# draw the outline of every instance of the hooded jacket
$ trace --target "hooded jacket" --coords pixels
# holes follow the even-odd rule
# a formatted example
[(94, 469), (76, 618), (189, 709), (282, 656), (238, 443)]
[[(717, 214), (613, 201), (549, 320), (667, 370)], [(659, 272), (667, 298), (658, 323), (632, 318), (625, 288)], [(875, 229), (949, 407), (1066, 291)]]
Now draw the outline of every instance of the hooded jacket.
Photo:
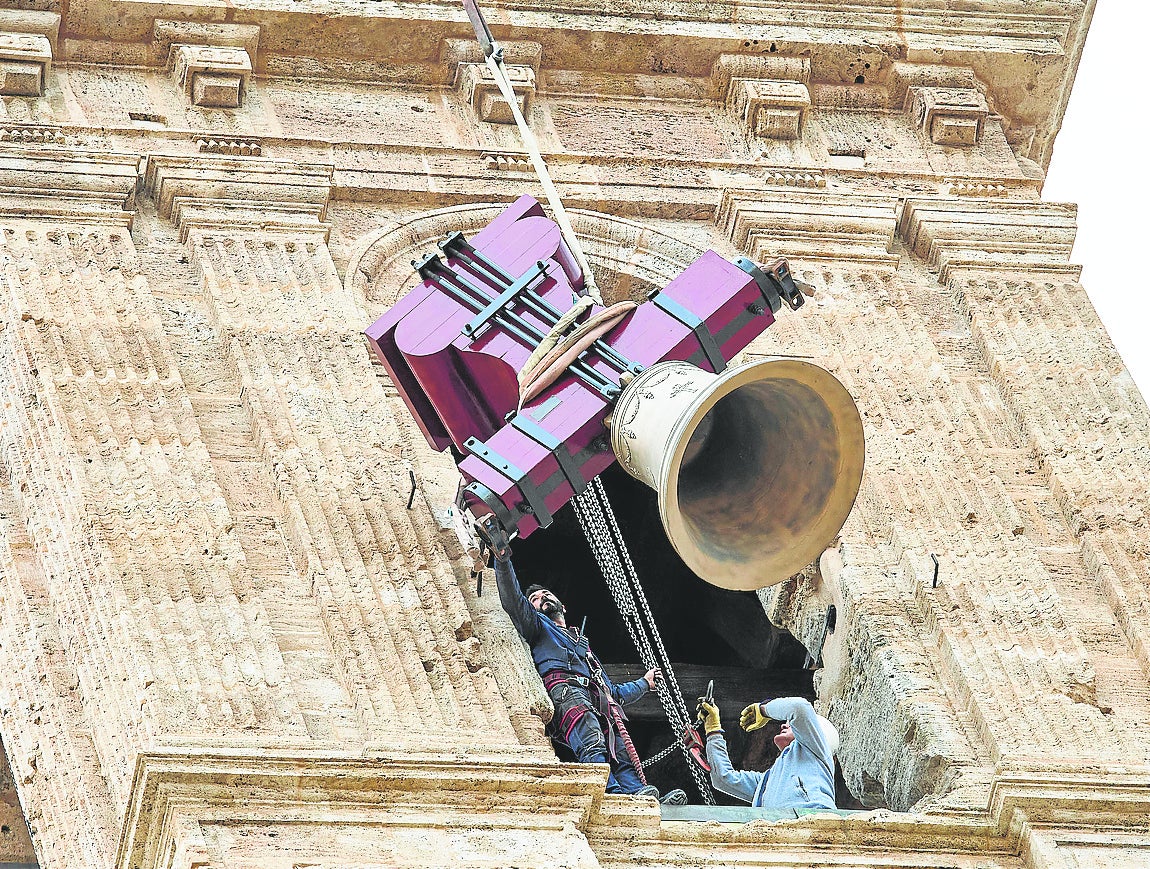
[(734, 770), (729, 757), (725, 739), (721, 733), (712, 734), (706, 742), (707, 758), (711, 765), (711, 779), (714, 787), (724, 793), (749, 802), (752, 806), (774, 809), (794, 808), (801, 809), (836, 808), (834, 780), (834, 753), (838, 740), (837, 732), (829, 721), (819, 718), (810, 702), (802, 698), (775, 698), (764, 706), (769, 718), (789, 722), (795, 738), (766, 772)]

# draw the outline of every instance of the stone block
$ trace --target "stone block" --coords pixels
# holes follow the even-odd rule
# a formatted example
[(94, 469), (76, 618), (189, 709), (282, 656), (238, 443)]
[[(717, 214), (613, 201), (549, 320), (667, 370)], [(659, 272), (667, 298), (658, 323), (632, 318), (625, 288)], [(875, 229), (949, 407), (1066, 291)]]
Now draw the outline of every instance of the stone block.
[(798, 139), (801, 135), (802, 125), (811, 102), (808, 88), (804, 83), (792, 81), (736, 78), (732, 80), (727, 102), (728, 107), (736, 117), (742, 121), (753, 135), (773, 139)]
[(963, 147), (975, 146), (981, 139), (984, 123), (989, 111), (985, 98), (976, 88), (910, 87), (906, 99), (907, 110), (914, 122), (928, 139), (935, 144)]
[(253, 69), (247, 50), (237, 47), (173, 45), (173, 75), (196, 106), (223, 108), (238, 108), (242, 103), (248, 80)]
[(240, 106), (242, 95), (242, 81), (238, 75), (207, 73), (196, 73), (193, 77), (192, 99), (194, 104), (198, 106), (236, 108)]
[(0, 36), (0, 94), (11, 96), (38, 96), (42, 94), (46, 77), (51, 68), (52, 56), (51, 44), (45, 35), (2, 32)]
[[(491, 123), (514, 124), (514, 119), (509, 105), (500, 92), (493, 73), (485, 64), (473, 63), (460, 63), (457, 79), (463, 98), (473, 106), (480, 120)], [(521, 112), (526, 118), (536, 89), (535, 70), (530, 66), (504, 65)]]

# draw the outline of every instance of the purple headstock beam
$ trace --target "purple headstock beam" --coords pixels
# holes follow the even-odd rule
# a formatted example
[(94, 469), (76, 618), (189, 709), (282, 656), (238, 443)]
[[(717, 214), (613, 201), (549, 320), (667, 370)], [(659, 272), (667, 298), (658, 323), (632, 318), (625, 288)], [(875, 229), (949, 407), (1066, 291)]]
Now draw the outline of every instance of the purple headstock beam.
[(559, 230), (535, 200), (524, 195), (470, 240), (454, 232), (440, 245), (441, 252), (415, 264), (422, 280), (367, 330), (370, 346), (387, 370), (431, 446), (439, 452), (451, 446), (464, 481), (464, 506), (477, 516), (493, 512), (507, 530), (523, 537), (551, 523), (553, 514), (615, 460), (603, 425), (620, 391), (620, 377), (662, 361), (685, 360), (715, 373), (771, 324), (783, 301), (794, 308), (803, 302), (782, 259), (763, 270), (744, 258), (733, 264), (709, 250), (588, 349), (544, 391), (519, 409), (518, 371), (582, 288), (583, 277)]

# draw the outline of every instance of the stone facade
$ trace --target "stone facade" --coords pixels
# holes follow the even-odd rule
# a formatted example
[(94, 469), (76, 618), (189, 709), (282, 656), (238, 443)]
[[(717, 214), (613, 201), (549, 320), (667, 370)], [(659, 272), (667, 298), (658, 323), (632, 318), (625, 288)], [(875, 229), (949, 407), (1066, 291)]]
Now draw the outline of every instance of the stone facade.
[(800, 313), (782, 317), (746, 354), (813, 357), (850, 387), (866, 422), (868, 467), (859, 502), (837, 545), (806, 573), (759, 596), (770, 618), (810, 644), (828, 602), (840, 612), (817, 682), (820, 705), (842, 731), (840, 758), (849, 788), (873, 813), (742, 824), (662, 822), (654, 802), (604, 796), (605, 769), (558, 763), (542, 731), (551, 708), (492, 592), (479, 596), (442, 514), (455, 489), (451, 460), (431, 452), (363, 343), (361, 330), (411, 284), (410, 260), (450, 229), (473, 231), (536, 184), (456, 5), (258, 0), (164, 4), (91, 0), (67, 4), (7, 2), (0, 12), (0, 360), (0, 732), (10, 763), (0, 860), (32, 861), (17, 802), (44, 869), (451, 866), (657, 866), (1140, 867), (1150, 862), (1149, 413), (1076, 279), (1074, 206), (1042, 202), (1042, 184), (1094, 0), (1011, 0), (676, 4), (501, 4), (488, 15), (515, 71), (516, 88), (608, 296), (641, 298), (709, 247), (725, 255), (786, 256), (817, 294)]

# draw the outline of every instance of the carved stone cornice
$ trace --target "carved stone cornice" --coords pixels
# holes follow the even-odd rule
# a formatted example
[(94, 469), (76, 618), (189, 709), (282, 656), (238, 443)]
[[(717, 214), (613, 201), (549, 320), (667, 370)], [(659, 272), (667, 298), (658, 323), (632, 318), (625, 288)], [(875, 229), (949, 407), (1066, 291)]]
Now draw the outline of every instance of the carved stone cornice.
[[(503, 5), (491, 23), (497, 38), (537, 42), (549, 70), (585, 70), (609, 64), (620, 75), (663, 73), (705, 79), (720, 56), (737, 52), (809, 57), (813, 81), (822, 84), (880, 84), (897, 62), (952, 64), (969, 68), (982, 81), (992, 109), (1003, 116), (1013, 142), (1039, 163), (1046, 163), (1084, 38), (1088, 0), (1052, 0), (1039, 4), (1022, 0), (973, 0), (958, 11), (946, 3), (920, 0), (912, 6), (893, 0), (846, 7), (832, 0), (809, 0), (799, 6), (778, 0), (747, 6), (731, 0), (717, 5), (675, 4), (653, 13), (617, 8), (604, 0), (591, 0), (558, 7)], [(260, 27), (261, 57), (252, 59), (257, 72), (443, 85), (454, 79), (457, 66), (444, 63), (444, 47), (449, 40), (470, 40), (471, 28), (460, 9), (444, 0), (416, 6), (377, 4), (342, 16), (316, 0), (283, 5), (272, 0), (257, 0), (229, 12), (230, 24)], [(138, 63), (148, 57), (158, 7), (122, 0), (76, 5), (66, 9), (67, 56), (61, 60)], [(213, 7), (186, 7), (182, 13), (207, 25), (218, 13)], [(1006, 57), (1027, 56), (1027, 64), (1003, 63)], [(324, 19), (322, 28), (307, 24), (312, 17)], [(421, 38), (410, 39), (414, 27)]]
[(797, 263), (829, 260), (868, 263), (886, 269), (894, 268), (898, 258), (889, 250), (897, 220), (897, 201), (893, 198), (858, 195), (847, 196), (787, 189), (779, 191), (776, 197), (759, 190), (725, 190), (715, 220), (735, 246), (756, 260), (767, 260), (779, 255), (793, 258)]
[(49, 147), (33, 149), (17, 145), (0, 147), (0, 214), (6, 217), (37, 220), (50, 219), (57, 222), (130, 226), (134, 212), (130, 211), (136, 187), (140, 159), (138, 155), (61, 150)]
[(1068, 204), (981, 198), (973, 199), (911, 199), (904, 204), (899, 223), (899, 233), (910, 250), (940, 273), (940, 279), (945, 283), (955, 268), (997, 271), (1061, 271), (1078, 275), (1078, 268), (1069, 264), (1076, 233), (1076, 206)]
[(258, 230), (267, 232), (314, 233), (326, 240), (329, 226), (325, 221), (331, 190), (332, 169), (330, 165), (293, 163), (254, 158), (235, 158), (207, 156), (154, 155), (148, 158), (143, 188), (155, 199), (159, 213), (176, 224), (183, 241), (193, 229), (238, 230)]

